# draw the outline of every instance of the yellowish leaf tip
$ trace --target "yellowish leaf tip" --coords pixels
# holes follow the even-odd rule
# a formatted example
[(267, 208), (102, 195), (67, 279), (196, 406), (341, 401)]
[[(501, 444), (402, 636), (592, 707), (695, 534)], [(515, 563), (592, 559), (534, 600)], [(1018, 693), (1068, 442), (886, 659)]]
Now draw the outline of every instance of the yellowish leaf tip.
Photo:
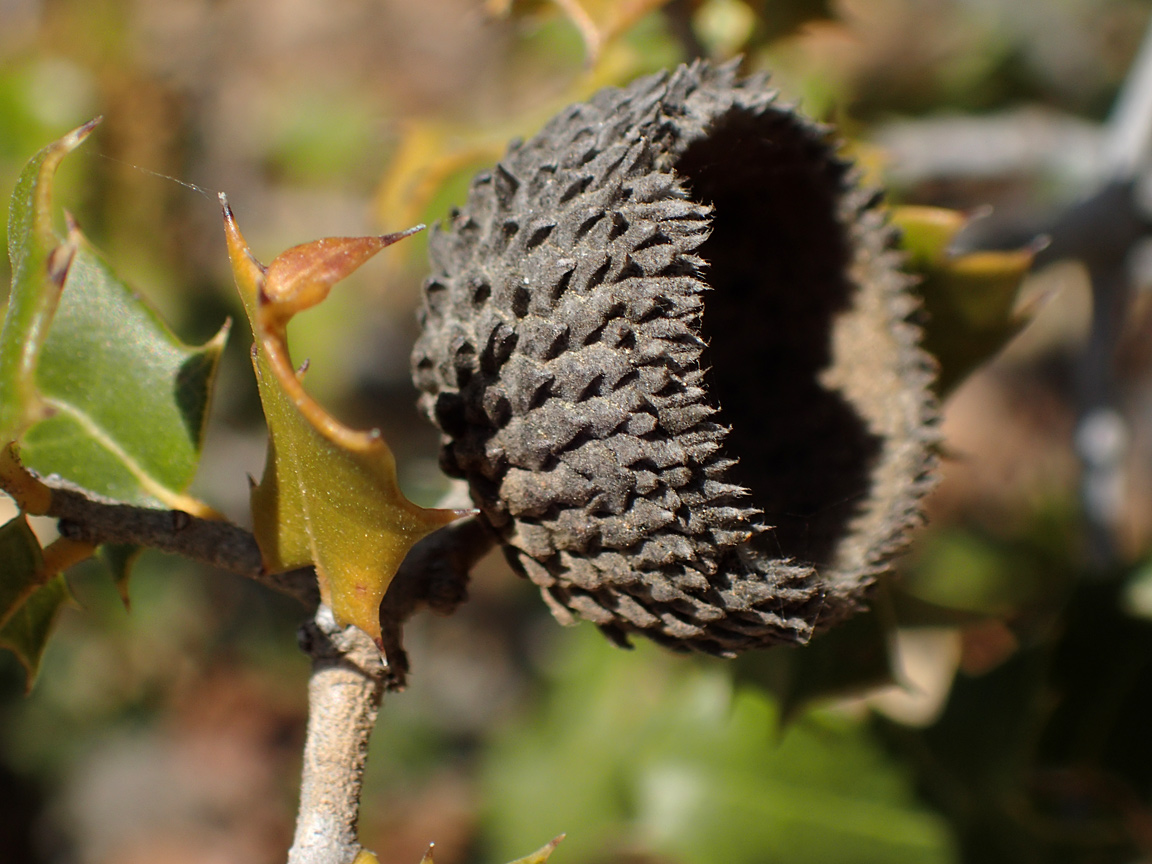
[(565, 839), (566, 834), (562, 833), (534, 852), (510, 864), (544, 864), (555, 850), (559, 843)]
[(65, 153), (70, 152), (80, 145), (103, 120), (102, 114), (97, 116), (68, 133), (59, 140), (58, 145)]

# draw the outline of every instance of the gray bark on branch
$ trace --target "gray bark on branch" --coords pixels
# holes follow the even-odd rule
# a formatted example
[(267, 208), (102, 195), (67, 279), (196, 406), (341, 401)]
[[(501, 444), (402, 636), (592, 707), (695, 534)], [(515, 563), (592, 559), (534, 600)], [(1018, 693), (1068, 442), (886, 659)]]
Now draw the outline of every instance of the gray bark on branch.
[(52, 493), (50, 504), (44, 515), (58, 519), (60, 535), (97, 544), (109, 543), (138, 545), (180, 555), (188, 559), (247, 577), (268, 587), (296, 598), (309, 609), (320, 601), (313, 568), (302, 568), (284, 573), (271, 574), (265, 571), (257, 543), (251, 533), (227, 521), (202, 519), (178, 510), (166, 510), (140, 507), (102, 498), (56, 478), (42, 480)]
[(363, 848), (357, 838), (360, 794), (370, 738), (386, 687), (388, 668), (372, 639), (356, 627), (338, 628), (329, 607), (319, 606), (315, 619), (301, 628), (300, 639), (302, 649), (314, 659), (309, 688), (309, 715), (303, 763), (300, 802), (294, 839), (287, 864), (352, 864)]
[[(317, 606), (320, 597), (313, 568), (308, 567), (282, 573), (266, 573), (256, 541), (252, 533), (227, 521), (203, 519), (180, 511), (140, 507), (100, 497), (56, 478), (40, 480), (52, 491), (50, 503), (43, 515), (58, 519), (61, 535), (97, 544), (111, 543), (137, 545), (174, 554), (258, 581), (268, 587), (294, 597), (311, 610)], [(392, 581), (381, 608), (381, 621), (398, 685), (407, 667), (400, 643), (400, 626), (418, 609), (426, 607), (438, 614), (450, 614), (465, 598), (469, 571), (494, 545), (494, 538), (479, 520), (470, 516), (428, 535), (410, 550)]]

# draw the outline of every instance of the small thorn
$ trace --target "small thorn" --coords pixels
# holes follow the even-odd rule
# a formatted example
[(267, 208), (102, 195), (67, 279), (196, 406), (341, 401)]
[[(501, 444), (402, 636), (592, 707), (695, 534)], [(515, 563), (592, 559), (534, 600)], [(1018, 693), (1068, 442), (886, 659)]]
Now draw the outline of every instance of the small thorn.
[(46, 264), (48, 279), (58, 288), (62, 288), (64, 284), (78, 248), (74, 242), (66, 242), (53, 248), (48, 257)]
[(103, 119), (102, 115), (98, 115), (70, 133), (64, 140), (68, 142), (68, 149), (77, 146), (101, 123)]
[(422, 223), (403, 231), (385, 235), (380, 235), (379, 238), (384, 245), (390, 245), (412, 235), (426, 229), (426, 225)]

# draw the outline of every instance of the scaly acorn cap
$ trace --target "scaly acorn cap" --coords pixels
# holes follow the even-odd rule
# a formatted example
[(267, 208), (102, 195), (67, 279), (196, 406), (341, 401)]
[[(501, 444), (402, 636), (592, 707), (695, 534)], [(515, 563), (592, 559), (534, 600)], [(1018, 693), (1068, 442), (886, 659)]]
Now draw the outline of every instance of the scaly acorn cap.
[(443, 432), (442, 465), (447, 474), (466, 479), (483, 518), (499, 536), (512, 567), (536, 583), (558, 619), (588, 618), (619, 643), (635, 632), (669, 646), (725, 655), (778, 643), (797, 643), (853, 612), (921, 517), (917, 502), (931, 485), (934, 408), (929, 389), (932, 362), (917, 348), (919, 332), (907, 319), (915, 306), (875, 193), (857, 188), (827, 129), (778, 104), (764, 76), (737, 80), (734, 67), (698, 63), (601, 92), (561, 112), (527, 143), (513, 142), (501, 163), (473, 179), (467, 203), (433, 232), (413, 368), (422, 408)]

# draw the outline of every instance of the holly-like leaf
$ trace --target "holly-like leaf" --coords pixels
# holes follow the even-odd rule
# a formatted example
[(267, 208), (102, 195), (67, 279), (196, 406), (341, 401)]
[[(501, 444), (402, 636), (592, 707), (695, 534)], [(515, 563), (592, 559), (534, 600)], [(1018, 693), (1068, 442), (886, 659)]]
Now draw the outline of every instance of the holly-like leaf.
[(71, 596), (61, 570), (91, 555), (93, 547), (62, 538), (43, 550), (25, 517), (21, 514), (0, 528), (0, 646), (13, 652), (26, 670), (26, 689), (31, 689), (37, 677), (40, 661), (58, 612)]
[[(4, 446), (4, 488), (26, 477), (8, 446), (19, 442), (19, 461), (43, 475), (56, 474), (93, 493), (140, 506), (172, 508), (207, 517), (214, 515), (212, 509), (185, 494), (198, 464), (212, 383), (227, 329), (200, 349), (183, 345), (151, 308), (117, 278), (69, 217), (67, 236), (60, 237), (53, 228), (51, 199), (54, 175), (62, 159), (85, 139), (98, 121), (92, 121), (45, 148), (26, 165), (13, 192), (9, 217), (9, 252), (14, 277), (0, 343), (0, 446)], [(49, 582), (25, 599), (32, 605), (12, 616), (7, 641), (33, 671), (60, 594)], [(132, 555), (122, 549), (115, 557), (120, 566), (113, 571), (123, 595)], [(44, 488), (17, 497), (33, 512), (43, 512)], [(61, 572), (72, 557), (70, 552), (51, 573)]]
[(254, 532), (267, 568), (274, 573), (314, 564), (323, 602), (329, 605), (339, 623), (356, 625), (380, 643), (379, 605), (391, 580), (410, 547), (427, 534), (469, 511), (429, 510), (411, 503), (398, 488), (393, 455), (377, 430), (366, 432), (350, 430), (331, 417), (305, 392), (291, 361), (286, 340), (286, 325), (293, 315), (322, 301), (333, 286), (382, 249), (412, 232), (375, 237), (323, 239), (287, 250), (265, 268), (251, 254), (222, 195), (229, 252), (235, 279), (255, 336), (253, 360), (269, 432), (269, 450), (263, 478), (252, 492)]
[(169, 329), (158, 315), (117, 278), (108, 265), (73, 225), (68, 241), (76, 250), (36, 374), (37, 386), (52, 414), (31, 428), (20, 442), (24, 464), (43, 475), (54, 473), (98, 494), (136, 505), (176, 509), (209, 518), (211, 509), (183, 493), (195, 475), (201, 451), (212, 384), (229, 325), (202, 347), (185, 346)]
[(228, 326), (203, 347), (191, 348), (176, 338), (156, 313), (116, 276), (71, 220), (66, 238), (58, 237), (51, 224), (52, 176), (63, 157), (85, 139), (95, 121), (72, 132), (34, 157), (25, 169), (13, 194), (9, 225), (9, 248), (13, 272), (12, 292), (0, 342), (0, 444), (18, 440), (22, 462), (42, 475), (56, 474), (96, 494), (137, 505), (178, 509), (200, 516), (212, 517), (212, 509), (184, 494), (198, 464), (212, 383)]
[(74, 249), (61, 242), (52, 227), (51, 198), (52, 179), (64, 156), (80, 145), (97, 123), (98, 119), (75, 130), (42, 150), (31, 159), (19, 177), (11, 198), (8, 227), (8, 240), (12, 282), (4, 325), (0, 333), (0, 446), (16, 440), (26, 429), (47, 414), (36, 389), (35, 370), (57, 306)]
[(0, 528), (0, 625), (0, 629), (38, 585), (37, 580), (43, 568), (43, 555), (39, 541), (29, 526), (24, 515), (20, 514)]
[(1033, 317), (1035, 305), (1018, 310), (1017, 302), (1020, 286), (1032, 263), (1036, 249), (1028, 248), (1011, 251), (980, 251), (957, 255), (950, 252), (950, 245), (969, 219), (961, 212), (931, 207), (905, 206), (893, 209), (892, 220), (902, 231), (902, 246), (908, 254), (907, 268), (921, 277), (920, 289), (927, 318), (923, 345), (939, 361), (939, 371), (936, 386), (940, 396), (947, 396), (976, 368), (994, 356)]
[(51, 579), (35, 591), (0, 629), (0, 646), (13, 652), (26, 671), (26, 690), (31, 690), (38, 676), (41, 659), (59, 611), (69, 600), (71, 596), (63, 574), (55, 574)]

